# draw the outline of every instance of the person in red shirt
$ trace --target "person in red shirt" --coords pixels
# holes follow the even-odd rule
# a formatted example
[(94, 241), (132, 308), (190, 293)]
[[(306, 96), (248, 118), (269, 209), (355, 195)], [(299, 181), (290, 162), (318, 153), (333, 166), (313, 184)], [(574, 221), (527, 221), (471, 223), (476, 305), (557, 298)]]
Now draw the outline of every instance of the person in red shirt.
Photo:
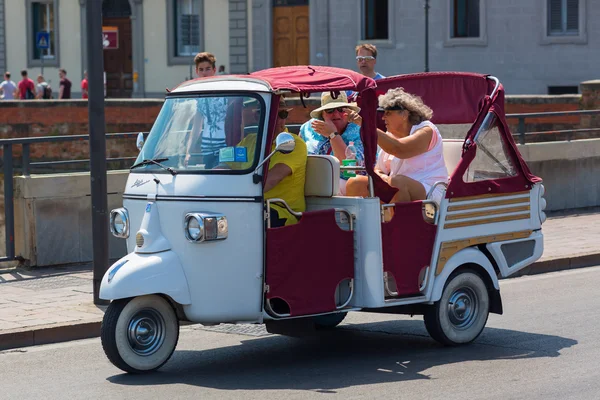
[(71, 99), (71, 88), (72, 84), (70, 80), (66, 77), (67, 73), (65, 69), (61, 68), (59, 71), (60, 82), (59, 85), (59, 99)]
[(35, 99), (36, 95), (35, 94), (35, 86), (34, 81), (28, 78), (28, 74), (26, 70), (21, 71), (22, 80), (18, 84), (17, 90), (17, 94), (18, 98), (22, 100), (31, 99)]
[(87, 71), (84, 71), (84, 78), (81, 82), (82, 98), (84, 99), (88, 99), (88, 80)]

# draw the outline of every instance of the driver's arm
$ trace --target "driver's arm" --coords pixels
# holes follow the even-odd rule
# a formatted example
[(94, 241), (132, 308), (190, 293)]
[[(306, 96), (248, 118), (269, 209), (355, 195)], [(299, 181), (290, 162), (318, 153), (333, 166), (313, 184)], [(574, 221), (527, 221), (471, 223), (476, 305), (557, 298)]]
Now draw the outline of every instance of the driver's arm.
[(287, 165), (283, 163), (279, 163), (269, 169), (267, 177), (264, 188), (264, 192), (268, 192), (272, 189), (286, 177), (292, 174), (292, 169)]

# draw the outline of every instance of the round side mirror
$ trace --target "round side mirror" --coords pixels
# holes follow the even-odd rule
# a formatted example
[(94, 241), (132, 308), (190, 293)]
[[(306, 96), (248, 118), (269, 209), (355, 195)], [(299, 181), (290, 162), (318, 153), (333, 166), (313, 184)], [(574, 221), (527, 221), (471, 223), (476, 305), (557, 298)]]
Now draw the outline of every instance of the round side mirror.
[(140, 132), (137, 137), (136, 142), (136, 146), (139, 151), (141, 151), (144, 143), (144, 134), (141, 132)]
[(276, 138), (276, 148), (275, 150), (283, 154), (287, 154), (292, 152), (295, 148), (295, 142), (294, 137), (290, 134), (285, 132), (281, 132)]

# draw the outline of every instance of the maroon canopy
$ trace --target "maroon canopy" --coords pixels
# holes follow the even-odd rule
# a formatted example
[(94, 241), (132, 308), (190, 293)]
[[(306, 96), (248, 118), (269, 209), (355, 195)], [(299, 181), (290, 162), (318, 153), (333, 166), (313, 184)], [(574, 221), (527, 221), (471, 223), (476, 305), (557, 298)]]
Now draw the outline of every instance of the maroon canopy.
[(493, 81), (487, 79), (485, 75), (472, 73), (450, 72), (432, 72), (394, 76), (377, 80), (377, 96), (384, 94), (391, 88), (403, 87), (406, 92), (420, 96), (423, 100), (434, 112), (432, 122), (436, 124), (471, 124), (476, 120), (482, 101), (486, 95), (491, 93), (495, 85)]

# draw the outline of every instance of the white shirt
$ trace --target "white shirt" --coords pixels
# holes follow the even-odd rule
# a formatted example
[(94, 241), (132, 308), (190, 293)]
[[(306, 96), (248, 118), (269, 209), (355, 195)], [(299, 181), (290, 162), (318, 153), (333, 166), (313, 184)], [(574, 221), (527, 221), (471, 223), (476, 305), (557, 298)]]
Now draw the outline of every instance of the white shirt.
[(13, 100), (14, 98), (14, 92), (17, 88), (16, 83), (10, 80), (6, 80), (1, 83), (0, 84), (0, 88), (4, 89), (3, 90), (3, 93), (1, 98), (5, 100)]
[(419, 155), (406, 159), (400, 159), (381, 150), (375, 167), (391, 177), (398, 175), (403, 175), (427, 185), (431, 186), (438, 181), (448, 181), (448, 173), (443, 156), (443, 139), (437, 127), (429, 121), (423, 121), (422, 123), (413, 126), (410, 133), (410, 136), (419, 129), (423, 127), (428, 126), (433, 129), (433, 136), (428, 151)]

